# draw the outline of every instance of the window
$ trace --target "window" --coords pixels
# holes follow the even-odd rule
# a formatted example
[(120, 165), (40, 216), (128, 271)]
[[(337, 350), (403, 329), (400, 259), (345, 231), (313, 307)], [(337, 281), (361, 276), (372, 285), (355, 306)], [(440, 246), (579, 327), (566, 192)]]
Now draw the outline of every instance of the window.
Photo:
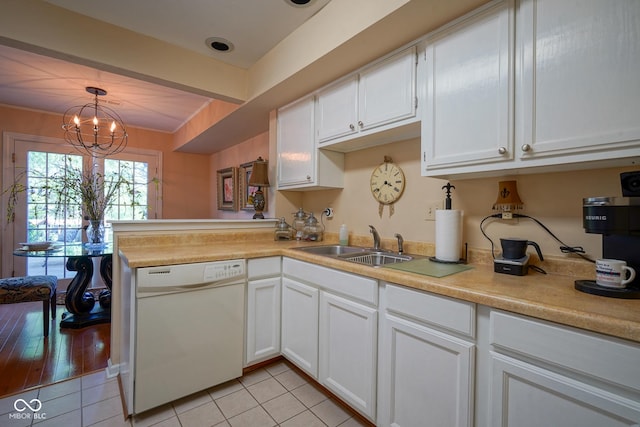
[[(112, 240), (110, 220), (138, 220), (159, 217), (160, 152), (146, 150), (130, 150), (107, 159), (92, 159), (73, 151), (59, 140), (13, 134), (7, 134), (4, 141), (5, 164), (3, 177), (4, 187), (17, 180), (28, 189), (18, 196), (14, 221), (7, 221), (7, 212), (3, 216), (3, 276), (20, 275), (52, 274), (61, 279), (74, 277), (75, 273), (65, 269), (66, 258), (60, 257), (36, 258), (14, 257), (11, 252), (22, 242), (50, 241), (67, 244), (81, 244), (86, 238), (83, 231), (87, 221), (83, 220), (80, 207), (61, 202), (57, 192), (45, 190), (55, 187), (55, 178), (63, 176), (67, 167), (83, 171), (95, 171), (105, 176), (122, 175), (132, 186), (116, 194), (108, 206), (105, 214), (107, 242)], [(2, 202), (7, 206), (7, 198), (4, 194)]]

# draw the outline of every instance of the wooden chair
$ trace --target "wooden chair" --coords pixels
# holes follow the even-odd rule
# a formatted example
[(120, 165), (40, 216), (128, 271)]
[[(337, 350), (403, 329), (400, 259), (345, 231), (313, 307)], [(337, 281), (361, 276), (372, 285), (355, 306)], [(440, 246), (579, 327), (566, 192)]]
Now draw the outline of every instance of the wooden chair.
[(18, 303), (36, 301), (43, 301), (43, 315), (44, 337), (48, 337), (50, 320), (49, 313), (50, 309), (52, 318), (56, 318), (56, 299), (57, 277), (49, 275), (40, 275), (38, 276), (32, 276), (5, 278), (0, 279), (0, 304)]

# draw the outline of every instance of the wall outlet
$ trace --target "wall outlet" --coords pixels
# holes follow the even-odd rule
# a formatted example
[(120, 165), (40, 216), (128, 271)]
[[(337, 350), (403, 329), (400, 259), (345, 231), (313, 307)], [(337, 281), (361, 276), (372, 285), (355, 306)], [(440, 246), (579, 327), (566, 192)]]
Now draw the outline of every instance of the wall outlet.
[(444, 201), (441, 200), (437, 201), (431, 201), (427, 202), (426, 220), (429, 221), (434, 221), (435, 219), (436, 214), (436, 210), (440, 210), (443, 209), (443, 202)]
[(325, 218), (332, 218), (334, 213), (333, 209), (329, 207), (328, 207), (323, 210), (323, 214), (327, 217)]

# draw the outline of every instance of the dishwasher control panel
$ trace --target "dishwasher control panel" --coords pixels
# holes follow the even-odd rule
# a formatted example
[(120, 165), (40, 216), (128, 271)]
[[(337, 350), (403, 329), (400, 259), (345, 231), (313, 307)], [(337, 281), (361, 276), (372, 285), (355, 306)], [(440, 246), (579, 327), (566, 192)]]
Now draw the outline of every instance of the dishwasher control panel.
[(228, 279), (239, 277), (244, 277), (245, 273), (245, 260), (233, 260), (231, 261), (224, 261), (207, 264), (205, 267), (203, 281), (206, 282), (211, 282)]

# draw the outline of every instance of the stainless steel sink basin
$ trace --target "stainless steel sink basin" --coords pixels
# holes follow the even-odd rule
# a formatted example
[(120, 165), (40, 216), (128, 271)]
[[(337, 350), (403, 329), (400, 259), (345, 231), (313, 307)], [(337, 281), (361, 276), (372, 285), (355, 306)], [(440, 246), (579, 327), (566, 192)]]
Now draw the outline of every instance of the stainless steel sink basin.
[(369, 249), (360, 247), (352, 246), (330, 245), (326, 245), (322, 246), (314, 246), (299, 248), (295, 248), (298, 250), (309, 253), (318, 255), (331, 256), (338, 256), (348, 254), (359, 253), (371, 250)]
[(305, 252), (317, 255), (326, 256), (350, 262), (377, 267), (388, 264), (404, 262), (421, 257), (412, 255), (400, 254), (388, 251), (352, 246), (327, 245), (321, 246), (312, 246), (295, 249)]
[(352, 262), (376, 267), (378, 266), (395, 263), (405, 262), (414, 259), (413, 256), (401, 254), (397, 254), (386, 252), (373, 251), (369, 252), (365, 252), (357, 254), (349, 254), (340, 256), (341, 259)]

